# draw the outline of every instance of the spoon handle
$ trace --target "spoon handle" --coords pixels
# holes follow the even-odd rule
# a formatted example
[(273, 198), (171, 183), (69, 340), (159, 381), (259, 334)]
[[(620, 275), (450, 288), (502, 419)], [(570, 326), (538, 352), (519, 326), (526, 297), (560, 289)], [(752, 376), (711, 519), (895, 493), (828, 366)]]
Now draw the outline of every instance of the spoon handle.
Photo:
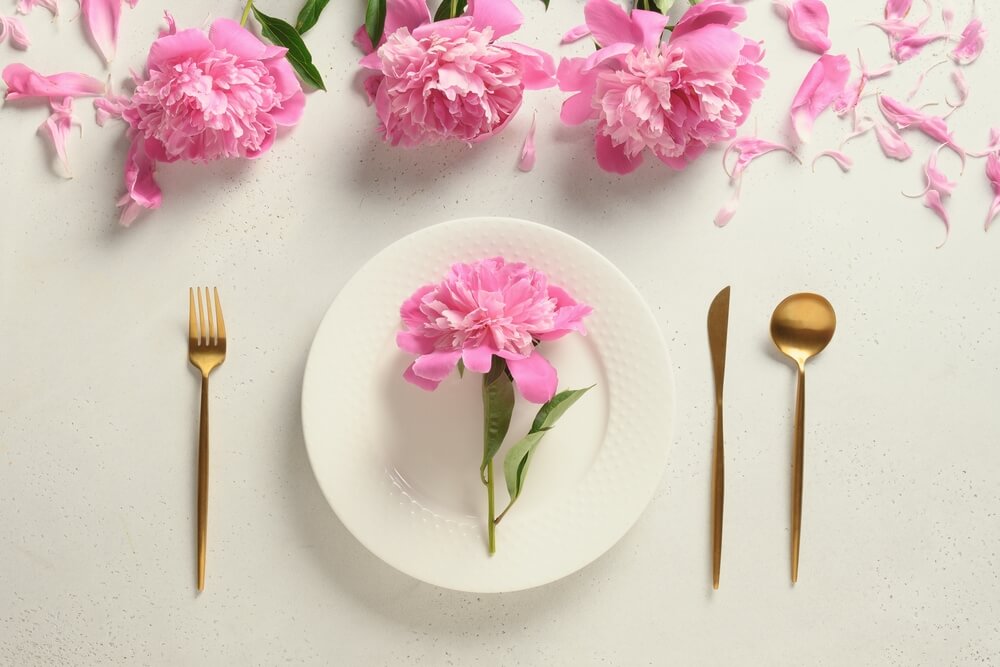
[(798, 369), (793, 460), (792, 511), (791, 550), (791, 580), (793, 584), (797, 582), (798, 577), (802, 514), (804, 439), (805, 387), (805, 369), (801, 364)]

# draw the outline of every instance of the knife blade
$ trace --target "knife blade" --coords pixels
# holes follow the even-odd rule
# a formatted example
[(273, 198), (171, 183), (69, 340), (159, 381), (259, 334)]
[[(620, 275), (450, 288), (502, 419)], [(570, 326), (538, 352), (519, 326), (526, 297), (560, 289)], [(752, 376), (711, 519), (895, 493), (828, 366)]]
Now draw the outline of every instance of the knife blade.
[(708, 316), (708, 337), (713, 369), (715, 392), (715, 431), (713, 456), (712, 499), (713, 571), (713, 588), (718, 590), (720, 581), (724, 498), (724, 449), (723, 426), (723, 395), (731, 288), (727, 286), (716, 295), (710, 306)]

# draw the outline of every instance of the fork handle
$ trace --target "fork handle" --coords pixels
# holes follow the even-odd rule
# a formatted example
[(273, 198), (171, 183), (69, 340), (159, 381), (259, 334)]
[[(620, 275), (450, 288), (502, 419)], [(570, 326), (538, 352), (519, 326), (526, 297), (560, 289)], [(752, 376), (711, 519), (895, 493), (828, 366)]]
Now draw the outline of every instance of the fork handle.
[(197, 588), (199, 592), (204, 590), (205, 578), (207, 536), (208, 486), (209, 464), (209, 422), (208, 399), (208, 376), (203, 373), (201, 385), (201, 398), (199, 440), (198, 482), (197, 515)]

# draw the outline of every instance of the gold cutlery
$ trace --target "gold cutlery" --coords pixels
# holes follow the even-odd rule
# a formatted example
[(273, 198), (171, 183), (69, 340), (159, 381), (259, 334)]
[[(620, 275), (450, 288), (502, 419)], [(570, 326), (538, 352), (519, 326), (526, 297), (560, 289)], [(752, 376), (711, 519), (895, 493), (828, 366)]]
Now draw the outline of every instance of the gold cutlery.
[(726, 354), (730, 300), (730, 287), (728, 286), (717, 294), (710, 306), (708, 317), (708, 335), (713, 369), (715, 392), (715, 435), (714, 440), (712, 492), (713, 578), (713, 589), (719, 589), (721, 566), (724, 490), (723, 388)]
[[(226, 350), (226, 331), (218, 291), (214, 287), (214, 314), (209, 292), (206, 286), (203, 301), (201, 288), (189, 289), (189, 360), (202, 374), (199, 443), (197, 519), (197, 591), (204, 591), (206, 557), (209, 457), (208, 377), (211, 372), (225, 360)], [(195, 304), (197, 291), (197, 311)]]
[(804, 440), (805, 376), (805, 365), (808, 359), (820, 353), (832, 339), (836, 326), (836, 315), (830, 303), (823, 296), (807, 293), (790, 295), (777, 306), (772, 316), (770, 328), (772, 339), (779, 351), (794, 361), (797, 367), (797, 388), (793, 462), (791, 554), (791, 579), (793, 584), (797, 582), (799, 565), (799, 554), (802, 513)]

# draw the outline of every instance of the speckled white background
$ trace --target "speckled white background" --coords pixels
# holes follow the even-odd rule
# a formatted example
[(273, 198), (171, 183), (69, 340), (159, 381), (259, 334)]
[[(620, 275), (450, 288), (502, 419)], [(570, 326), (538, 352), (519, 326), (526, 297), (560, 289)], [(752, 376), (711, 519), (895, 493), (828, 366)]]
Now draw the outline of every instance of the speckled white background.
[[(812, 172), (779, 155), (763, 159), (747, 173), (742, 211), (724, 231), (710, 221), (729, 193), (716, 151), (681, 175), (650, 165), (625, 180), (602, 173), (592, 160), (588, 130), (557, 125), (558, 91), (535, 93), (506, 133), (486, 144), (406, 152), (380, 145), (355, 81), (355, 52), (348, 41), (362, 11), (334, 2), (308, 38), (330, 92), (311, 95), (303, 123), (258, 163), (161, 168), (165, 207), (124, 231), (114, 224), (124, 146), (119, 129), (94, 127), (87, 103), (78, 104), (85, 136), (70, 143), (74, 180), (58, 179), (35, 129), (47, 112), (9, 104), (0, 114), (0, 341), (0, 660), (1, 664), (471, 664), (886, 665), (988, 665), (1000, 662), (1000, 456), (998, 236), (981, 231), (990, 196), (981, 161), (971, 161), (951, 204), (955, 230), (943, 249), (941, 223), (899, 191), (920, 189), (922, 161), (932, 144), (908, 134), (918, 156), (904, 164), (887, 162), (870, 136), (848, 146), (858, 166), (845, 176), (828, 160)], [(379, 562), (348, 535), (324, 502), (306, 460), (299, 417), (300, 383), (309, 342), (328, 304), (348, 277), (380, 248), (403, 235), (441, 220), (486, 214), (512, 215), (553, 225), (590, 243), (622, 268), (651, 303), (672, 349), (678, 389), (676, 440), (660, 492), (636, 527), (609, 553), (569, 579), (529, 592), (496, 596), (460, 595), (419, 583)], [(796, 590), (788, 584), (788, 505), (793, 372), (772, 351), (766, 329), (772, 307), (786, 294), (806, 288), (824, 293), (837, 306), (840, 328), (830, 348), (811, 366), (802, 573)], [(186, 288), (194, 282), (221, 287), (231, 336), (229, 360), (214, 377), (210, 586), (200, 598), (194, 596), (194, 511), (198, 386), (185, 357)], [(708, 523), (712, 393), (704, 317), (712, 295), (729, 282), (734, 285), (727, 381), (728, 474), (724, 584), (711, 593)], [(814, 56), (795, 49), (765, 1), (753, 0), (745, 31), (767, 41), (772, 79), (754, 114), (761, 136), (780, 137), (788, 103)], [(25, 55), (0, 45), (0, 63), (22, 60), (42, 71), (102, 70), (66, 0), (56, 24), (40, 9), (26, 21), (35, 43)], [(996, 40), (967, 72), (973, 98), (952, 120), (960, 143), (977, 149), (1000, 121)], [(832, 1), (835, 51), (863, 48), (872, 66), (887, 59), (882, 34), (861, 24), (881, 13), (881, 1)], [(538, 2), (522, 3), (530, 23), (518, 39), (564, 53), (586, 53), (585, 42), (558, 50), (558, 36), (582, 17), (580, 0), (554, 0), (547, 14)], [(125, 13), (115, 81), (140, 64), (166, 5), (162, 0), (146, 0)], [(208, 14), (237, 17), (240, 5), (179, 0), (168, 4), (182, 26), (202, 24)], [(532, 106), (540, 109), (537, 170), (525, 176), (513, 168)], [(904, 96), (922, 69), (940, 59), (941, 44), (877, 86)], [(834, 146), (849, 128), (825, 115), (803, 157)], [(946, 65), (933, 71), (917, 101), (939, 101), (952, 90)], [(1000, 5), (979, 2), (985, 24), (1000, 37)], [(263, 10), (292, 17), (298, 6), (263, 1)], [(963, 25), (971, 2), (951, 0)], [(954, 175), (958, 162), (946, 153), (941, 164)]]

